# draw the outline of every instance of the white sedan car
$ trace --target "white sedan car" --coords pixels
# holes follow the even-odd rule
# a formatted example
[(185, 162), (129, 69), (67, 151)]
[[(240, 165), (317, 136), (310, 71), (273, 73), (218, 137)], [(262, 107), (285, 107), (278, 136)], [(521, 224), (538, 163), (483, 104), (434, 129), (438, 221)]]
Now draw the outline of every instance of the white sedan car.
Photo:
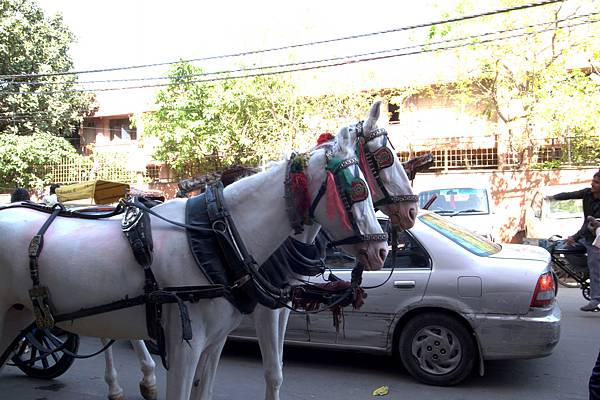
[[(307, 315), (292, 313), (287, 327), (286, 344), (290, 344), (383, 353), (398, 357), (413, 376), (424, 383), (436, 385), (452, 385), (461, 382), (475, 369), (484, 373), (484, 360), (531, 358), (549, 356), (559, 341), (561, 313), (555, 298), (556, 285), (549, 265), (549, 253), (541, 247), (510, 244), (499, 245), (454, 224), (447, 219), (431, 212), (422, 212), (413, 228), (400, 234), (400, 248), (394, 260), (390, 252), (385, 268), (379, 271), (363, 273), (363, 287), (380, 286), (366, 291), (368, 295), (362, 308), (353, 311), (349, 306), (344, 311), (343, 329), (338, 334), (333, 326), (331, 312)], [(346, 255), (336, 253), (328, 257), (326, 262), (338, 277), (349, 281), (354, 261)], [(254, 338), (255, 333), (252, 319), (246, 318), (232, 336), (240, 338)], [(320, 277), (311, 280), (323, 281)]]

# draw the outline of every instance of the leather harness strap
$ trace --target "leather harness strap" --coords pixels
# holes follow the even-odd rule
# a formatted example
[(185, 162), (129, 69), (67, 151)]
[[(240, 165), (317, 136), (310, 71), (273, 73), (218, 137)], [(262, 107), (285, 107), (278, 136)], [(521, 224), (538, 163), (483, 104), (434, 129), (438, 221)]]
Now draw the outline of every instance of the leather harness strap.
[(291, 299), (291, 288), (287, 286), (283, 288), (274, 287), (263, 275), (258, 272), (259, 266), (247, 250), (237, 230), (229, 212), (225, 209), (223, 199), (223, 186), (220, 181), (212, 185), (207, 186), (205, 193), (209, 218), (227, 265), (233, 273), (234, 283), (230, 290), (242, 290), (249, 296), (265, 306), (271, 308), (278, 308), (288, 303)]
[[(170, 287), (160, 288), (150, 268), (151, 256), (141, 259), (137, 257), (138, 262), (143, 262), (145, 277), (144, 294), (131, 298), (126, 298), (102, 305), (86, 308), (73, 312), (54, 315), (50, 300), (50, 292), (47, 287), (40, 285), (38, 260), (43, 247), (43, 237), (46, 232), (57, 216), (78, 217), (79, 213), (66, 212), (63, 205), (58, 203), (52, 207), (46, 207), (24, 202), (18, 205), (12, 205), (2, 209), (22, 207), (33, 209), (51, 214), (30, 242), (29, 251), (30, 265), (30, 273), (32, 281), (32, 288), (29, 292), (36, 318), (36, 325), (41, 329), (46, 329), (54, 327), (55, 323), (76, 319), (140, 305), (146, 304), (147, 327), (149, 336), (156, 340), (160, 350), (163, 365), (168, 369), (168, 362), (165, 349), (165, 337), (162, 325), (162, 304), (171, 303), (177, 303), (180, 312), (182, 335), (183, 340), (189, 341), (192, 337), (191, 324), (187, 308), (183, 301), (196, 302), (201, 299), (219, 297), (224, 296), (225, 288), (221, 285)], [(86, 219), (95, 219), (106, 218), (123, 212), (124, 208), (120, 206), (113, 211), (99, 216), (85, 215)], [(148, 208), (138, 201), (134, 200), (130, 203), (122, 202), (132, 207)], [(136, 230), (130, 225), (128, 232), (132, 234)], [(149, 230), (149, 219), (145, 219), (147, 224)], [(138, 222), (145, 218), (137, 218)]]
[(32, 281), (33, 286), (29, 291), (29, 295), (33, 305), (33, 309), (36, 320), (36, 325), (41, 329), (54, 327), (55, 321), (51, 311), (50, 296), (48, 287), (40, 285), (38, 260), (44, 244), (43, 238), (45, 233), (51, 224), (56, 218), (64, 207), (60, 204), (57, 204), (52, 207), (52, 212), (50, 216), (45, 222), (30, 242), (28, 253), (29, 259), (30, 276)]

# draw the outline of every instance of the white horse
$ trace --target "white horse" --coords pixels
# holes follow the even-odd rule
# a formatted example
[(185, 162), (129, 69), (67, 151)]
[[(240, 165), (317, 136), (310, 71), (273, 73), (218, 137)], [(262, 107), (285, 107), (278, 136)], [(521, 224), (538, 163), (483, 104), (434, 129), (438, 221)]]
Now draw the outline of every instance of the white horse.
[[(389, 216), (393, 225), (402, 229), (410, 229), (415, 223), (417, 203), (408, 178), (389, 142), (385, 130), (379, 127), (381, 116), (381, 102), (377, 101), (371, 107), (367, 120), (360, 126), (344, 127), (338, 133), (338, 137), (351, 141), (359, 146), (361, 160), (360, 167), (366, 178), (372, 193), (374, 203), (379, 204), (383, 212)], [(290, 310), (286, 308), (274, 310), (259, 304), (251, 315), (254, 320), (265, 372), (266, 391), (265, 396), (266, 400), (278, 400), (283, 378), (282, 370), (283, 362), (283, 343)], [(154, 361), (146, 349), (142, 341), (132, 344), (140, 362), (143, 378), (140, 384), (140, 390), (147, 400), (156, 398), (146, 394), (156, 392), (154, 367)], [(112, 366), (112, 352), (110, 348), (105, 354), (106, 360), (106, 369), (105, 378), (109, 388), (109, 400), (121, 400), (123, 391), (118, 383), (116, 370)], [(302, 234), (292, 236), (297, 240), (312, 244), (321, 227), (316, 225), (307, 226)], [(217, 364), (204, 366), (209, 370), (215, 368)], [(374, 157), (367, 162), (365, 154)], [(196, 398), (195, 387), (192, 392), (192, 399)], [(203, 375), (203, 371), (197, 371), (197, 375)]]
[[(413, 194), (410, 182), (395, 152), (389, 149), (390, 143), (383, 131), (378, 125), (381, 115), (381, 102), (375, 102), (371, 107), (368, 118), (362, 125), (362, 134), (355, 126), (342, 128), (338, 133), (337, 137), (345, 137), (362, 147), (362, 152), (369, 152), (376, 155), (379, 161), (388, 156), (393, 158), (390, 162), (382, 164), (376, 162), (370, 167), (362, 161), (361, 169), (365, 175), (373, 196), (374, 204), (381, 204), (380, 208), (390, 219), (392, 225), (401, 229), (408, 229), (414, 226), (417, 210), (417, 198)], [(279, 394), (283, 379), (283, 346), (286, 329), (290, 311), (287, 307), (274, 310), (258, 305), (252, 314), (262, 358), (266, 387), (265, 400), (279, 400)], [(295, 239), (305, 243), (313, 243), (319, 231), (319, 226), (305, 227), (305, 231), (301, 234), (293, 236)]]
[[(39, 258), (41, 284), (49, 288), (54, 314), (63, 314), (143, 294), (143, 274), (122, 234), (118, 220), (89, 221), (58, 217), (46, 232), (44, 248)], [(239, 324), (242, 315), (223, 296), (187, 304), (193, 335), (190, 345), (183, 343), (179, 309), (176, 305), (168, 304), (164, 306), (163, 320), (165, 325), (166, 344), (171, 366), (167, 374), (166, 399), (183, 400), (189, 398), (195, 371), (202, 390), (197, 394), (199, 399), (209, 399), (212, 392), (215, 369), (206, 370), (205, 365), (216, 365), (228, 333)], [(267, 171), (241, 180), (227, 187), (224, 192), (224, 202), (238, 230), (241, 241), (259, 265), (263, 263), (292, 232), (286, 209), (283, 184), (287, 168), (286, 163), (280, 162)], [(30, 241), (47, 219), (47, 215), (25, 208), (0, 210), (0, 274), (3, 278), (0, 283), (0, 348), (5, 351), (16, 334), (31, 322), (33, 308), (29, 293), (32, 284), (29, 269), (28, 245)], [(154, 259), (152, 268), (159, 283), (164, 287), (208, 284), (207, 278), (196, 267), (183, 229), (153, 216), (151, 220), (154, 243)], [(101, 337), (140, 339), (148, 339), (144, 306), (134, 307), (60, 323), (59, 327), (78, 334)], [(354, 202), (350, 207), (356, 223), (351, 233), (341, 218), (329, 218), (326, 201), (319, 201), (313, 215), (333, 239), (339, 240), (350, 235), (381, 237), (382, 231), (376, 219), (369, 190), (363, 200)], [(309, 153), (306, 170), (308, 193), (315, 194), (328, 178), (326, 167), (329, 155), (342, 159), (351, 158), (354, 154), (353, 143), (339, 142), (329, 153), (322, 148)], [(367, 269), (381, 269), (387, 253), (387, 242), (379, 240), (361, 242), (345, 247), (346, 251), (356, 256)], [(181, 223), (184, 221), (185, 200), (173, 200), (153, 208), (162, 217)]]

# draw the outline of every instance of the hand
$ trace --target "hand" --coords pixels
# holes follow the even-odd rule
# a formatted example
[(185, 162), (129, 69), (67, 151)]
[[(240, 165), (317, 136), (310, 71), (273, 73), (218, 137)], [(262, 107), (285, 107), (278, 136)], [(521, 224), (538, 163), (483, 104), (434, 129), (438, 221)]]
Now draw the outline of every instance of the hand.
[(566, 240), (565, 244), (566, 243), (569, 246), (575, 246), (576, 242), (573, 236), (569, 236)]

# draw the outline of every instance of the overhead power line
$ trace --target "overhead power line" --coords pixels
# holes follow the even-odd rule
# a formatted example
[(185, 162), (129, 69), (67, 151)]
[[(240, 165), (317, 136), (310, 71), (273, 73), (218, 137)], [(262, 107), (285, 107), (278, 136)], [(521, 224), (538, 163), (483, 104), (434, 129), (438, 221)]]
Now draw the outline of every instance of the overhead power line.
[[(540, 29), (534, 32), (528, 32), (482, 40), (477, 40), (483, 37), (522, 30), (528, 27), (464, 37), (417, 45), (347, 56), (272, 66), (260, 67), (236, 70), (236, 72), (261, 71), (267, 71), (233, 76), (225, 76), (203, 79), (186, 80), (181, 82), (173, 82), (141, 85), (120, 87), (61, 90), (57, 91), (13, 91), (8, 93), (27, 95), (87, 92), (98, 92), (128, 90), (154, 88), (175, 85), (183, 85), (232, 79), (247, 78), (313, 70), (386, 59), (453, 49), (469, 46), (479, 45), (551, 31), (556, 28)], [(588, 20), (583, 22), (560, 26), (561, 29), (600, 22), (600, 20)], [(455, 42), (462, 42), (471, 39), (475, 41), (442, 47), (430, 47), (439, 44)], [(195, 75), (190, 75), (202, 77), (213, 75), (226, 74), (222, 71)], [(399, 52), (414, 48), (420, 48), (419, 50), (406, 52)], [(293, 66), (298, 68), (289, 68)]]
[[(236, 73), (265, 70), (288, 67), (329, 62), (372, 55), (395, 52), (428, 46), (432, 46), (447, 43), (457, 42), (476, 39), (534, 28), (551, 24), (559, 23), (592, 17), (600, 15), (600, 12), (582, 15), (569, 17), (559, 20), (538, 23), (516, 28), (466, 36), (460, 38), (448, 39), (421, 44), (407, 46), (393, 49), (389, 49), (370, 52), (309, 61), (302, 61), (268, 66), (250, 67), (185, 75), (185, 78), (198, 77), (206, 77), (214, 75), (224, 75)], [(172, 79), (168, 76), (162, 76), (158, 77), (131, 78), (119, 79), (113, 79), (82, 81), (76, 82), (79, 84), (102, 83), (137, 82), (164, 80)], [(50, 86), (55, 85), (67, 85), (63, 82), (41, 81), (19, 81), (15, 84), (24, 85), (46, 85)], [(578, 25), (559, 26), (559, 28), (573, 27)], [(543, 31), (536, 31), (535, 33), (540, 33)]]
[(196, 58), (184, 60), (138, 65), (106, 68), (90, 70), (59, 72), (52, 73), (26, 74), (0, 75), (0, 79), (12, 79), (26, 77), (38, 77), (87, 74), (146, 68), (177, 64), (181, 62), (194, 62), (236, 57), (286, 50), (356, 39), (367, 37), (393, 33), (438, 25), (451, 23), (516, 11), (558, 3), (566, 1), (564, 0), (546, 0), (538, 2), (531, 3), (513, 7), (509, 7), (485, 12), (431, 22), (406, 26), (398, 28), (374, 32), (309, 42), (257, 50)]

